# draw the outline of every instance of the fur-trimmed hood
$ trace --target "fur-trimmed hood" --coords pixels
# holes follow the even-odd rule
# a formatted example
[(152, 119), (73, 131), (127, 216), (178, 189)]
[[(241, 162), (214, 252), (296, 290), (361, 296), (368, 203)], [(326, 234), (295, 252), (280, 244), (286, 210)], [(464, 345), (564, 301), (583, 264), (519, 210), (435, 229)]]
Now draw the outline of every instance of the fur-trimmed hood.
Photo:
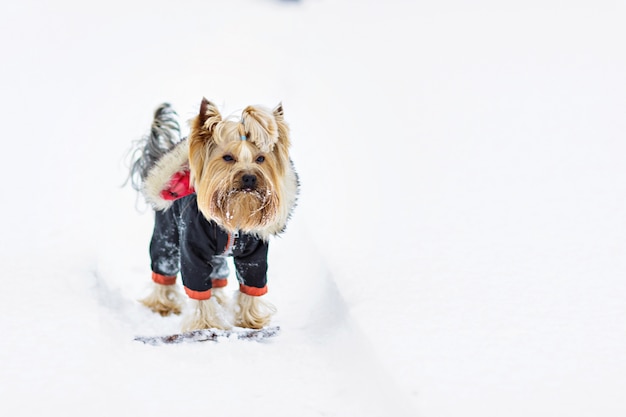
[(171, 207), (174, 200), (181, 198), (194, 192), (192, 187), (189, 182), (188, 140), (182, 140), (169, 151), (160, 158), (148, 172), (144, 179), (141, 191), (148, 203), (156, 210), (165, 210)]

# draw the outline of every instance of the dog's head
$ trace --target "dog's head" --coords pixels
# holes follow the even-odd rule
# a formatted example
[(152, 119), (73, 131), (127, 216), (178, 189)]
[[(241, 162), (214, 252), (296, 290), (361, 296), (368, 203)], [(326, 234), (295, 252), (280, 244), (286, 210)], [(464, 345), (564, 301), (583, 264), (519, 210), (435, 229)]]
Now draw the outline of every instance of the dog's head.
[(244, 109), (240, 120), (223, 120), (216, 106), (203, 98), (198, 116), (192, 121), (189, 143), (189, 159), (192, 181), (197, 194), (199, 209), (207, 219), (215, 221), (227, 231), (241, 231), (254, 234), (264, 239), (283, 230), (294, 205), (298, 187), (297, 178), (289, 157), (289, 131), (283, 117), (282, 104), (272, 111), (256, 106), (249, 106)]

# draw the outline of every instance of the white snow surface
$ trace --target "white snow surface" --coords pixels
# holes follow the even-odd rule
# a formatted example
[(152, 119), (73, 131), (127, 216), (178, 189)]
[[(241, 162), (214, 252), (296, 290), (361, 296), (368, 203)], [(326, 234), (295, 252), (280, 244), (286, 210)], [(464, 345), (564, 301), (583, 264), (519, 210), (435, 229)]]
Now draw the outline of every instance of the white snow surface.
[[(24, 0), (0, 5), (0, 111), (3, 129), (0, 172), (3, 183), (0, 243), (4, 284), (0, 296), (0, 414), (4, 416), (347, 416), (614, 417), (626, 415), (626, 47), (626, 7), (623, 1), (359, 1), (341, 0), (117, 1)], [(155, 106), (169, 100), (185, 121), (194, 116), (204, 95), (229, 115), (250, 104), (283, 105), (293, 136), (293, 158), (303, 183), (299, 205), (285, 235), (271, 243), (268, 298), (277, 306), (281, 336), (264, 342), (232, 341), (153, 347), (132, 341), (134, 336), (177, 332), (181, 317), (160, 318), (135, 301), (147, 293), (150, 281), (148, 249), (153, 217), (128, 186), (124, 188), (127, 149), (148, 130)]]

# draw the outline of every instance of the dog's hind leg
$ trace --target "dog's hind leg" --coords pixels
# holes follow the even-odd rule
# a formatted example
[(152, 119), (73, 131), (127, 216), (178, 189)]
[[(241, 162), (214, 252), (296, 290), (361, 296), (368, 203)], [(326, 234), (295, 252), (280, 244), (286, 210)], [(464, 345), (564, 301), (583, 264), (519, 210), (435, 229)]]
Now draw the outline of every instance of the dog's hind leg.
[[(158, 313), (163, 316), (167, 316), (171, 314), (180, 314), (182, 302), (181, 299), (181, 295), (174, 284), (176, 277), (167, 277), (161, 276), (155, 279), (154, 276), (159, 274), (153, 273), (153, 276), (154, 283), (152, 291), (148, 296), (140, 300), (143, 305), (149, 308), (154, 312)], [(158, 278), (162, 278), (161, 282), (169, 280), (167, 284), (160, 283), (156, 282)]]
[(178, 225), (176, 219), (177, 203), (170, 210), (162, 211), (155, 211), (155, 218), (154, 229), (150, 244), (150, 252), (153, 286), (151, 294), (139, 301), (144, 305), (163, 316), (181, 313), (182, 300), (176, 286), (176, 276), (180, 268), (180, 250)]

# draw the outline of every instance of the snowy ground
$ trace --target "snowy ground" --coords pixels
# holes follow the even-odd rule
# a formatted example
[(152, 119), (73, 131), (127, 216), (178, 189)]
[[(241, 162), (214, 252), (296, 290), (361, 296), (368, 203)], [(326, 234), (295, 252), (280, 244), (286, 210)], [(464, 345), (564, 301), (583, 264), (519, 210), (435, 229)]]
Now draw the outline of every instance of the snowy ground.
[[(626, 416), (626, 202), (626, 48), (626, 6), (623, 1), (438, 2), (321, 0), (141, 1), (77, 2), (28, 0), (0, 5), (0, 82), (4, 153), (0, 153), (0, 173), (4, 183), (0, 242), (6, 282), (0, 296), (0, 415), (168, 416), (185, 413), (227, 416), (508, 416)], [(134, 335), (176, 331), (180, 317), (163, 319), (146, 311), (135, 301), (147, 291), (149, 278), (147, 247), (152, 219), (123, 184), (125, 151), (148, 128), (155, 105), (170, 100), (185, 120), (193, 116), (202, 95), (214, 101), (228, 114), (256, 102), (270, 106), (282, 101), (293, 132), (293, 157), (302, 179), (301, 202), (285, 236), (271, 244), (269, 297), (279, 309), (275, 322), (283, 328), (281, 336), (266, 343), (230, 342), (153, 348), (131, 341)]]

